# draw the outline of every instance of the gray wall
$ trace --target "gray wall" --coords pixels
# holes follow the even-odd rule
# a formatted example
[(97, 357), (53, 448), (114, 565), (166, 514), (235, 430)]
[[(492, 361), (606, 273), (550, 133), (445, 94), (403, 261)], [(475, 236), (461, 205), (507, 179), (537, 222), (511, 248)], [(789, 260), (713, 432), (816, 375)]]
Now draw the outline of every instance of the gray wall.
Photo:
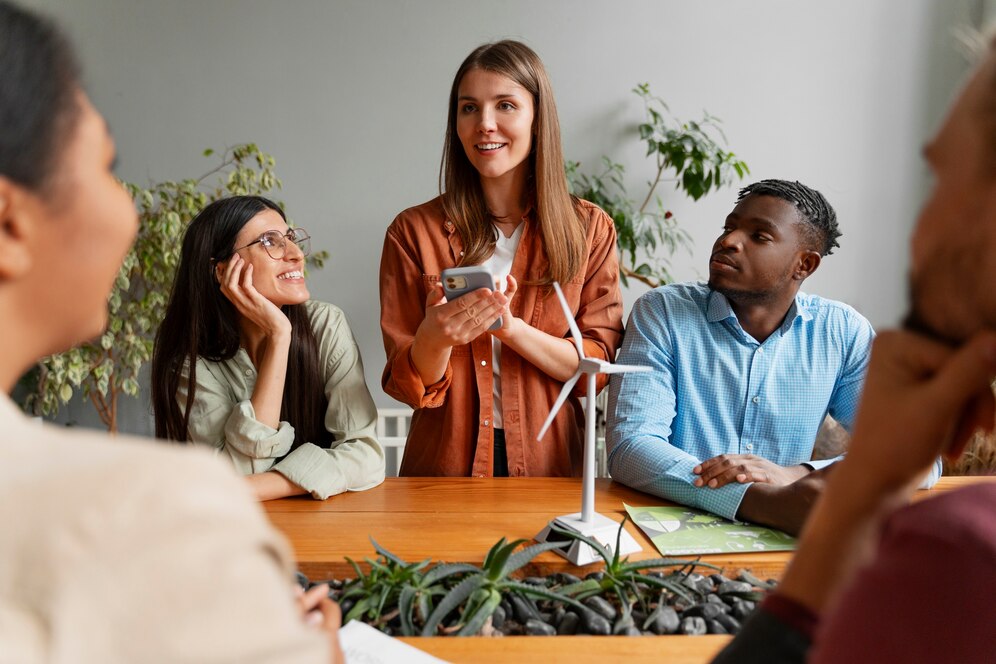
[[(383, 232), (398, 211), (435, 196), (450, 77), (462, 59), (478, 43), (504, 37), (522, 38), (541, 54), (554, 82), (567, 157), (595, 166), (603, 153), (626, 164), (634, 193), (653, 173), (633, 132), (643, 110), (630, 88), (646, 80), (680, 117), (697, 117), (703, 109), (723, 119), (730, 146), (750, 164), (753, 178), (796, 178), (823, 191), (838, 210), (845, 236), (804, 289), (852, 303), (878, 326), (894, 324), (903, 311), (908, 234), (927, 183), (919, 152), (961, 77), (965, 63), (952, 47), (951, 25), (978, 21), (979, 0), (847, 0), (820, 3), (783, 0), (662, 0), (602, 2), (591, 0), (396, 1), (295, 1), (33, 0), (30, 4), (54, 14), (71, 32), (83, 56), (89, 92), (110, 123), (119, 145), (121, 178), (140, 182), (197, 175), (207, 169), (201, 150), (253, 140), (276, 157), (289, 214), (333, 254), (330, 265), (311, 277), (312, 294), (344, 308), (363, 350), (370, 389), (381, 406), (394, 403), (378, 387), (384, 356), (380, 337), (377, 275)], [(695, 238), (694, 256), (678, 256), (677, 277), (691, 280), (705, 275), (708, 249), (735, 197), (731, 189), (696, 203), (673, 197), (668, 203)], [(147, 432), (147, 402), (124, 413), (124, 429)], [(65, 417), (89, 424), (86, 408), (75, 404)], [(627, 311), (642, 289), (626, 292)]]

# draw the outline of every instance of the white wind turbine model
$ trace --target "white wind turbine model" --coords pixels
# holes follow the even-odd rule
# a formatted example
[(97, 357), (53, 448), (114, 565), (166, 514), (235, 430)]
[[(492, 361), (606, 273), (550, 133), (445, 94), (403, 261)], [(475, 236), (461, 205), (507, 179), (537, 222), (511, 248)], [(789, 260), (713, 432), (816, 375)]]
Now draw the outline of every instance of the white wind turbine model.
[[(556, 517), (535, 537), (538, 542), (559, 540), (554, 528), (571, 531), (590, 537), (611, 549), (615, 548), (619, 523), (594, 511), (596, 408), (596, 377), (598, 373), (606, 374), (639, 371), (650, 371), (651, 367), (619, 365), (598, 359), (586, 357), (583, 350), (582, 336), (558, 283), (554, 282), (553, 286), (565, 315), (581, 361), (576, 372), (565, 384), (536, 440), (541, 440), (582, 374), (587, 374), (587, 394), (585, 444), (584, 449), (582, 507), (581, 512)], [(563, 549), (554, 550), (576, 565), (586, 565), (600, 559), (592, 547), (578, 540), (569, 540)], [(624, 529), (619, 540), (620, 555), (641, 551), (643, 547)]]

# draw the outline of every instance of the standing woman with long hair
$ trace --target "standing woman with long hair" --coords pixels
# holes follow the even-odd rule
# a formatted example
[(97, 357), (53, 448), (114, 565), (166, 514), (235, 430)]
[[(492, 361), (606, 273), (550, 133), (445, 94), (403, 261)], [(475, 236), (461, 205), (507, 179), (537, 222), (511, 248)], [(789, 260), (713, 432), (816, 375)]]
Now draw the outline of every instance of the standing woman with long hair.
[[(541, 442), (535, 439), (564, 382), (577, 370), (579, 358), (551, 283), (559, 281), (583, 336), (585, 355), (612, 361), (623, 330), (614, 222), (599, 207), (570, 195), (565, 175), (558, 118), (549, 79), (537, 54), (520, 42), (503, 41), (475, 48), (458, 69), (450, 93), (446, 136), (440, 174), (441, 196), (399, 214), (387, 231), (381, 262), (381, 325), (388, 360), (382, 380), (385, 392), (415, 409), (401, 470), (401, 475), (544, 476), (579, 476), (583, 442), (583, 415), (577, 390)], [(484, 265), (498, 281), (496, 290), (481, 289), (448, 303), (440, 285), (440, 273), (449, 267)], [(500, 315), (501, 328), (487, 331)]]
[(319, 500), (347, 490), (362, 490), (379, 484), (384, 478), (384, 454), (374, 435), (377, 411), (365, 383), (359, 350), (342, 311), (333, 305), (312, 300), (303, 275), (310, 238), (302, 228), (289, 229), (282, 209), (261, 196), (236, 196), (214, 202), (203, 209), (188, 226), (167, 311), (156, 337), (152, 367), (153, 400), (157, 437), (205, 444), (224, 452), (247, 478), (260, 501), (308, 492)]

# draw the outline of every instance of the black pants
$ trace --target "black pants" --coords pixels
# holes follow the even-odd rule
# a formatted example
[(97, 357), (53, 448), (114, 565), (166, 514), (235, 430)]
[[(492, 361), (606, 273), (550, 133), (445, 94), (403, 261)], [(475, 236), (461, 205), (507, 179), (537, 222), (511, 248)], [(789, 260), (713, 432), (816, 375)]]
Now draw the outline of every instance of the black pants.
[(505, 443), (505, 438), (503, 429), (494, 429), (493, 464), (493, 477), (509, 477), (507, 454)]

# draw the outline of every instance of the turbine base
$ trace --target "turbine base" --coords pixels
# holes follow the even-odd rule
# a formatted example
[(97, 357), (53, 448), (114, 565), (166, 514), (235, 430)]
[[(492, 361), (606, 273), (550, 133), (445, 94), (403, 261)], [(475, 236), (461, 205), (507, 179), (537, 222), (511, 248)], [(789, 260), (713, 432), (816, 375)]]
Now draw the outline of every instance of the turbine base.
[[(606, 547), (611, 551), (615, 549), (616, 539), (620, 524), (610, 518), (598, 513), (593, 513), (590, 522), (582, 522), (580, 512), (556, 517), (534, 538), (539, 542), (562, 541), (564, 546), (553, 551), (577, 566), (581, 566), (602, 561), (601, 557), (594, 548), (582, 541), (566, 538), (555, 532), (554, 528), (570, 531), (592, 538)], [(620, 540), (620, 555), (625, 555), (643, 550), (641, 545), (624, 528)]]

